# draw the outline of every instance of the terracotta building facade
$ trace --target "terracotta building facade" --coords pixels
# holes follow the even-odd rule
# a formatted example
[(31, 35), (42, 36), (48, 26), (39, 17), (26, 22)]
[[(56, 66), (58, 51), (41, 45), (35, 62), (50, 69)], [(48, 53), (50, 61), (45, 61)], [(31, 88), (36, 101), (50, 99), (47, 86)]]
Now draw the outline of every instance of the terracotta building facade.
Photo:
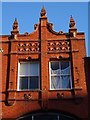
[(34, 32), (29, 34), (30, 33), (20, 34), (19, 32), (17, 19), (16, 18), (13, 24), (13, 30), (11, 31), (11, 35), (1, 35), (2, 43), (2, 47), (0, 50), (2, 54), (2, 111), (2, 119), (11, 120), (9, 119), (18, 120), (74, 120), (88, 120), (88, 110), (87, 93), (87, 89), (85, 73), (85, 67), (84, 58), (86, 57), (85, 38), (84, 32), (78, 32), (76, 27), (75, 22), (72, 16), (70, 18), (69, 29), (67, 33), (62, 32), (64, 31), (56, 32), (53, 29), (53, 24), (48, 22), (48, 19), (46, 15), (46, 11), (44, 7), (43, 7), (40, 13), (40, 20), (39, 24), (34, 24)]

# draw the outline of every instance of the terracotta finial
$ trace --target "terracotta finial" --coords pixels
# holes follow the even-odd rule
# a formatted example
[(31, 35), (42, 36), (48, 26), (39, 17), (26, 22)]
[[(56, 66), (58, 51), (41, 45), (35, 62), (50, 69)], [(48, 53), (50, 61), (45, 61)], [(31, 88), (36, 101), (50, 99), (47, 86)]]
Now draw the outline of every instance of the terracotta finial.
[(16, 17), (15, 20), (13, 24), (13, 30), (18, 30), (18, 22)]
[(75, 22), (72, 16), (71, 14), (69, 26), (70, 28), (74, 28), (75, 26)]
[(19, 33), (18, 24), (17, 18), (16, 17), (12, 26), (13, 30), (12, 29), (11, 34), (13, 34), (14, 35)]
[(46, 11), (44, 7), (45, 6), (43, 6), (40, 13), (41, 17), (46, 17)]

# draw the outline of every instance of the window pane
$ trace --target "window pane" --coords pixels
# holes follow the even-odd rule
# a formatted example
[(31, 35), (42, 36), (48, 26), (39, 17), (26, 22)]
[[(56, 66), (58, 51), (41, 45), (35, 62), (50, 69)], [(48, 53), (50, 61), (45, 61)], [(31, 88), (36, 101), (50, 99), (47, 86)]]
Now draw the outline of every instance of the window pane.
[(69, 62), (61, 62), (61, 74), (70, 74), (70, 69)]
[(63, 120), (76, 120), (74, 118), (64, 115), (62, 117)]
[(59, 64), (59, 62), (51, 62), (51, 74), (56, 74), (60, 73)]
[(51, 79), (51, 89), (59, 89), (60, 87), (60, 77), (58, 76), (52, 76)]
[(47, 115), (40, 115), (34, 116), (34, 120), (58, 120), (57, 116), (55, 115), (49, 115), (45, 114)]
[(30, 76), (29, 88), (30, 89), (38, 89), (39, 87), (39, 77), (37, 76), (32, 76), (31, 78)]
[(69, 61), (61, 61), (63, 62), (60, 61), (56, 62), (58, 61), (54, 62), (51, 62), (51, 67), (50, 65), (51, 69), (51, 74), (50, 72), (51, 76), (51, 85), (50, 83), (51, 87), (50, 85), (51, 89), (58, 89), (56, 90), (60, 89), (64, 89), (62, 88), (66, 89), (71, 88), (71, 85), (70, 76), (71, 78), (70, 73), (70, 65)]
[(71, 88), (70, 81), (70, 76), (68, 75), (66, 76), (61, 76), (62, 82), (62, 88)]
[(39, 66), (38, 62), (31, 62), (29, 67), (30, 71), (29, 75), (32, 76), (38, 76), (39, 74)]
[(22, 89), (28, 89), (28, 77), (20, 77), (20, 81), (19, 85), (20, 83), (19, 88)]
[(28, 63), (20, 63), (20, 75), (28, 75)]

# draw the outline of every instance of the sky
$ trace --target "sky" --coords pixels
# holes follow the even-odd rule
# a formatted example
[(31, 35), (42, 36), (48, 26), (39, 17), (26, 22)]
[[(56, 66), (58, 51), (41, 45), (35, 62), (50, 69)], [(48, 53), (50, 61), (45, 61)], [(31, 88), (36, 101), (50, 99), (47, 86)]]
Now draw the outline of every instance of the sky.
[(47, 12), (48, 22), (53, 23), (54, 25), (54, 30), (58, 32), (61, 30), (66, 33), (69, 29), (69, 23), (71, 14), (72, 15), (76, 23), (76, 27), (79, 33), (80, 32), (85, 32), (86, 46), (87, 56), (89, 56), (88, 37), (88, 2), (2, 2), (2, 33), (0, 33), (0, 34), (9, 35), (11, 34), (12, 26), (13, 23), (15, 18), (17, 18), (19, 25), (19, 30), (21, 34), (24, 34), (26, 32), (30, 33), (34, 31), (34, 24), (39, 23), (40, 13), (42, 6), (44, 6)]

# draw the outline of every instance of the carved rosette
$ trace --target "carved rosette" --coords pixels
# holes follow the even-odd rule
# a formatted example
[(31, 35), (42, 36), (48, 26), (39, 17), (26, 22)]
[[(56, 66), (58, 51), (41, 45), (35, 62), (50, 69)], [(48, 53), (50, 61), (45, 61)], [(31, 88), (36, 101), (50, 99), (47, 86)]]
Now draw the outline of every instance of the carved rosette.
[(48, 42), (48, 52), (54, 52), (57, 51), (55, 52), (65, 51), (69, 51), (70, 49), (70, 45), (69, 41), (51, 41), (53, 42)]
[(25, 42), (20, 42), (18, 45), (18, 52), (39, 52), (39, 43), (37, 42), (29, 42), (23, 43)]

